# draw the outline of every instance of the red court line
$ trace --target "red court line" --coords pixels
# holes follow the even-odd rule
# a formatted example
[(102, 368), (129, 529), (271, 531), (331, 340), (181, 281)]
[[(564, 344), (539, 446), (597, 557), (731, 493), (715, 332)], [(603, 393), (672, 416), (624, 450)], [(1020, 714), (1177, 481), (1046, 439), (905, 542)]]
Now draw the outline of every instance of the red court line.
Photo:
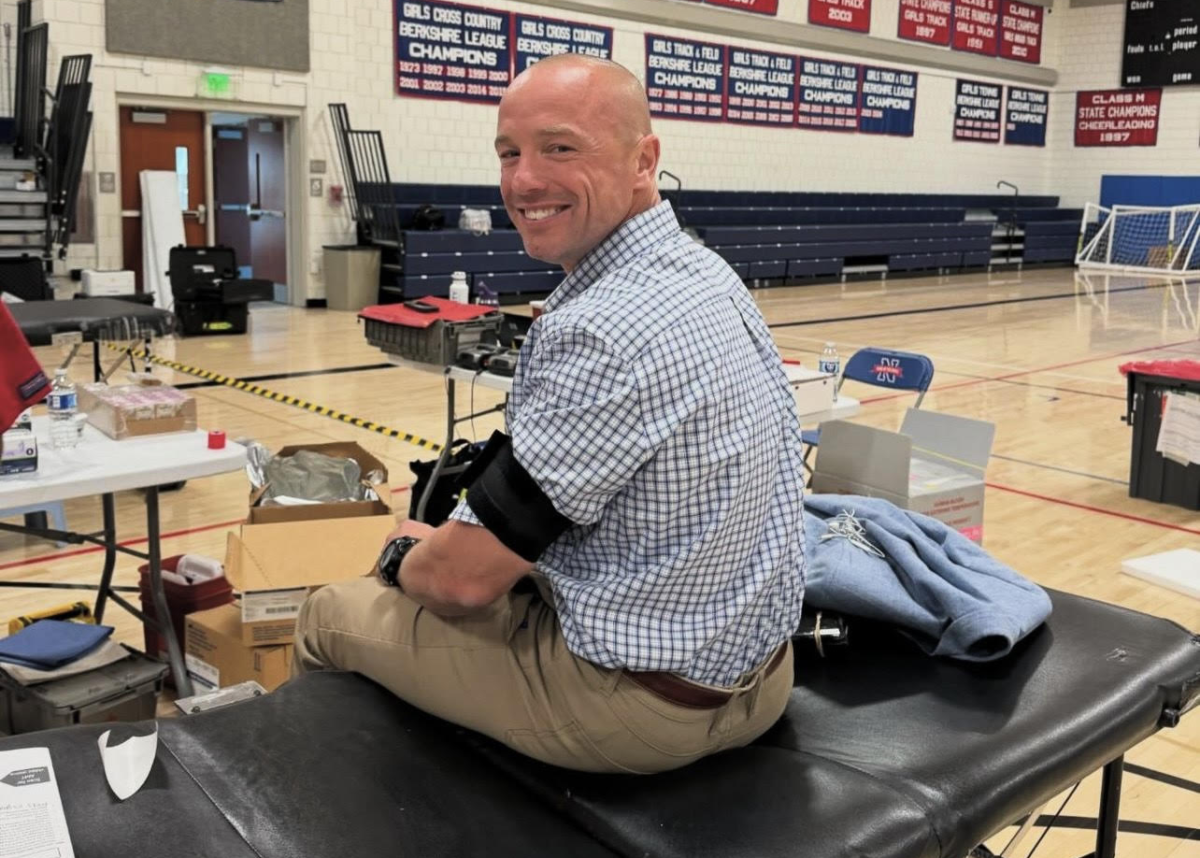
[[(1085, 358), (1067, 362), (1019, 371), (999, 376), (978, 378), (930, 388), (930, 392), (939, 392), (994, 381), (1003, 381), (1021, 376), (1071, 367), (1093, 362), (1172, 348), (1197, 342), (1192, 339), (1162, 345), (1113, 353)], [(860, 404), (867, 404), (909, 396), (912, 392), (900, 392), (861, 399)]]
[[(49, 553), (6, 563), (0, 565), (0, 571), (47, 561), (54, 561), (79, 556), (104, 552), (102, 546), (91, 546), (70, 551)], [(243, 522), (243, 518), (169, 532), (160, 535), (160, 542), (164, 540), (224, 528), (228, 528)], [(127, 547), (148, 542), (148, 537), (144, 536), (121, 541), (117, 544)], [(392, 495), (410, 490), (408, 485), (392, 489)]]
[(1093, 506), (1024, 490), (996, 483), (986, 482), (987, 487), (1023, 496), (1095, 513), (1191, 534), (1200, 535), (1200, 529), (1196, 529), (1158, 521), (1151, 519), (1100, 507)]

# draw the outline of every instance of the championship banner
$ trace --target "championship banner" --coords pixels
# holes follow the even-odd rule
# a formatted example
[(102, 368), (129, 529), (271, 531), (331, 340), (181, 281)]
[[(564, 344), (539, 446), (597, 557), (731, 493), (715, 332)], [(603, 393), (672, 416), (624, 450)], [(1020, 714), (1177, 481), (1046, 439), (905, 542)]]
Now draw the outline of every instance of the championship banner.
[(1045, 146), (1049, 95), (1049, 91), (1009, 86), (1007, 95), (1004, 143), (1009, 145)]
[(652, 116), (710, 121), (720, 121), (724, 118), (725, 68), (725, 47), (717, 44), (660, 36), (648, 32), (645, 36), (646, 54), (646, 87)]
[(901, 39), (943, 46), (949, 46), (951, 38), (951, 24), (953, 13), (953, 0), (899, 0), (900, 5), (898, 27), (898, 37)]
[(400, 95), (450, 99), (494, 104), (499, 102), (511, 79), (510, 27), (512, 18), (509, 13), (445, 2), (396, 0), (396, 92)]
[(520, 74), (539, 60), (552, 55), (570, 53), (587, 55), (607, 59), (612, 57), (613, 31), (611, 27), (590, 25), (544, 17), (515, 14), (516, 30), (516, 74)]
[(953, 50), (996, 56), (998, 52), (999, 32), (999, 12), (1000, 0), (954, 0), (954, 7), (952, 31), (952, 46)]
[(707, 4), (772, 16), (777, 15), (778, 9), (778, 0), (706, 0)]
[(809, 0), (808, 19), (810, 24), (832, 27), (862, 33), (869, 33), (871, 15), (870, 0)]
[(727, 86), (726, 117), (728, 121), (782, 127), (794, 125), (795, 119), (797, 58), (793, 56), (729, 46), (727, 50)]
[(1157, 141), (1162, 89), (1130, 89), (1095, 91), (1081, 91), (1077, 93), (1075, 132), (1075, 146), (1155, 146)]
[(1001, 85), (968, 80), (958, 79), (956, 88), (954, 134), (954, 140), (964, 141), (998, 143), (1001, 138), (1001, 113), (1003, 89)]
[(862, 66), (859, 128), (860, 132), (904, 136), (912, 136), (914, 132), (918, 73), (880, 67)]
[(1035, 64), (1040, 63), (1045, 8), (1014, 0), (1003, 0), (1001, 16), (999, 54), (1001, 58)]
[(800, 127), (820, 130), (857, 131), (859, 122), (859, 88), (860, 68), (857, 64), (838, 61), (801, 57), (799, 61), (800, 79), (797, 122)]

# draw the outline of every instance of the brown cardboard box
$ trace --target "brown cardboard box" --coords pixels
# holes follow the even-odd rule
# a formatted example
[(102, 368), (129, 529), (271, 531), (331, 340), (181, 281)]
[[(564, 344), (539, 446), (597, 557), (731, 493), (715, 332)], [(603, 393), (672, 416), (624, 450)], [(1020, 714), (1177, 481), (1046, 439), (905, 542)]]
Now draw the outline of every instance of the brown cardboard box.
[(983, 540), (984, 526), (985, 473), (996, 428), (990, 423), (932, 411), (909, 409), (899, 433), (842, 421), (823, 423), (813, 475), (814, 492), (852, 494), (885, 499), (896, 506), (936, 518), (979, 544)]
[(279, 450), (277, 456), (290, 456), (302, 450), (306, 450), (337, 458), (348, 458), (357, 462), (364, 478), (370, 471), (379, 470), (384, 474), (384, 483), (374, 486), (381, 501), (353, 501), (292, 506), (259, 506), (265, 489), (252, 490), (250, 497), (250, 512), (247, 521), (251, 524), (258, 524), (353, 517), (357, 516), (390, 514), (391, 491), (386, 481), (388, 473), (386, 465), (355, 442), (331, 442), (333, 443), (290, 445)]
[(152, 378), (126, 385), (112, 386), (102, 383), (83, 385), (78, 390), (78, 410), (87, 415), (88, 422), (110, 437), (119, 440), (129, 437), (180, 431), (191, 431), (197, 429), (197, 407), (194, 397)]
[(249, 647), (243, 641), (240, 610), (236, 605), (230, 604), (188, 615), (186, 622), (186, 640), (185, 659), (188, 673), (198, 689), (211, 690), (254, 679), (268, 691), (273, 690), (289, 678), (294, 649), (290, 643), (268, 647), (264, 646)]
[(241, 594), (242, 640), (249, 647), (291, 642), (300, 607), (310, 590), (333, 582), (362, 576), (370, 572), (378, 557), (388, 534), (397, 526), (390, 513), (339, 519), (242, 525), (239, 533), (228, 533), (225, 565), (226, 575)]
[[(368, 574), (375, 564), (388, 534), (397, 526), (390, 504), (391, 492), (386, 482), (375, 487), (381, 500), (285, 506), (258, 506), (263, 491), (252, 491), (249, 515), (237, 533), (228, 533), (225, 563), (226, 575), (241, 594), (241, 638), (244, 645), (257, 647), (291, 643), (296, 619), (307, 594), (323, 585)], [(356, 460), (364, 475), (373, 470), (382, 470), (386, 481), (387, 467), (377, 458), (352, 441), (321, 444), (294, 445), (280, 449), (279, 455), (291, 455), (303, 449)]]

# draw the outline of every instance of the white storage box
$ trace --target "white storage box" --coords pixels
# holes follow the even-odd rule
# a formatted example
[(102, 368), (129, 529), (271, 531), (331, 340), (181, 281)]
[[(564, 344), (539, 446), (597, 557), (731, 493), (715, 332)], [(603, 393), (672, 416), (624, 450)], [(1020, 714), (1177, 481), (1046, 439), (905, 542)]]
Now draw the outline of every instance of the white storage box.
[(835, 376), (795, 364), (785, 363), (784, 369), (793, 390), (798, 415), (811, 415), (827, 412), (833, 407), (837, 381)]
[(136, 291), (134, 271), (122, 270), (83, 270), (82, 275), (82, 290), (84, 294), (90, 297), (133, 295)]

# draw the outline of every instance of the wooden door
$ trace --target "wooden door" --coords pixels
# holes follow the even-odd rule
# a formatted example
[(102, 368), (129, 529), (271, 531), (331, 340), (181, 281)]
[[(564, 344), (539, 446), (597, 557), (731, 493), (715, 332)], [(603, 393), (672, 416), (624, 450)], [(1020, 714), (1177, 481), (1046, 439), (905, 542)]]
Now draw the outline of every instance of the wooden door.
[(197, 111), (124, 107), (120, 107), (120, 138), (123, 247), (123, 267), (134, 271), (139, 293), (143, 289), (142, 206), (140, 175), (143, 170), (186, 171), (186, 182), (180, 182), (181, 202), (185, 211), (184, 222), (185, 239), (189, 246), (206, 246), (206, 185), (204, 141), (204, 113)]

